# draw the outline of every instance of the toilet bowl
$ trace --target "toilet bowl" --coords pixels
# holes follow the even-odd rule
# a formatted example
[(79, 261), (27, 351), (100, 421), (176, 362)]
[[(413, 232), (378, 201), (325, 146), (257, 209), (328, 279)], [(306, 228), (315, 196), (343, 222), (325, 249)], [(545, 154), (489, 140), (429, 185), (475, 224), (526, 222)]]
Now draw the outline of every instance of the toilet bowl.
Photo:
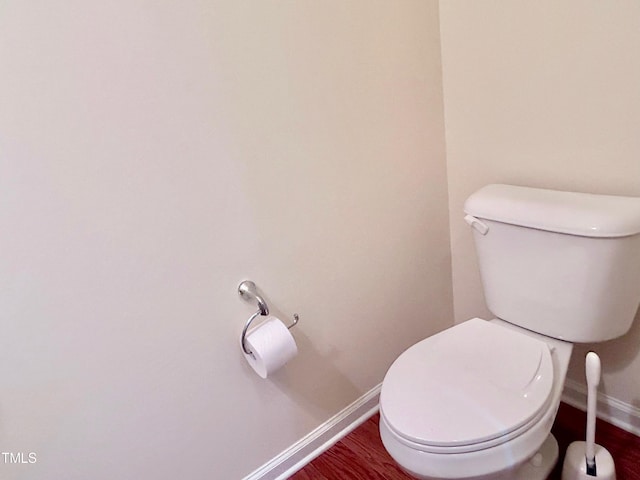
[(390, 368), (383, 382), (380, 400), (380, 431), (384, 446), (397, 463), (410, 474), (420, 479), (545, 479), (557, 460), (557, 445), (550, 432), (556, 414), (573, 344), (538, 334), (496, 319), (489, 321), (475, 318), (421, 341), (403, 353)]

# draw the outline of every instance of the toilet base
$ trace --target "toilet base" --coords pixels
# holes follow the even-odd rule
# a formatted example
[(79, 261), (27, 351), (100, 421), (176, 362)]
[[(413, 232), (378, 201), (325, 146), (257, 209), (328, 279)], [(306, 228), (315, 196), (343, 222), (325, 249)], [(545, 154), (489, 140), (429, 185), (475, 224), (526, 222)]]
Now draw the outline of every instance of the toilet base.
[(539, 452), (517, 469), (510, 478), (514, 480), (545, 480), (550, 474), (558, 460), (559, 452), (558, 443), (553, 435), (549, 434), (542, 446), (540, 447)]
[(550, 433), (537, 453), (523, 464), (511, 470), (504, 471), (498, 474), (492, 474), (485, 476), (475, 477), (471, 480), (545, 480), (548, 478), (557, 462), (559, 455), (559, 446), (554, 436)]

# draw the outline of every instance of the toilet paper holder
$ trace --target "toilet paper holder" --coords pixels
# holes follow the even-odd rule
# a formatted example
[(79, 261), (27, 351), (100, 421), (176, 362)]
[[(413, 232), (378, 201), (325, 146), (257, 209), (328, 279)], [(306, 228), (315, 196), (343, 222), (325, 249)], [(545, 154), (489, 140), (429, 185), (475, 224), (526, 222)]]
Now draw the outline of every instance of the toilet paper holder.
[[(249, 355), (252, 354), (251, 350), (246, 347), (246, 338), (247, 332), (252, 322), (259, 316), (269, 316), (269, 309), (267, 303), (258, 293), (255, 283), (249, 280), (245, 280), (238, 285), (238, 293), (243, 300), (250, 302), (254, 301), (257, 303), (258, 309), (246, 322), (241, 335), (241, 345), (244, 352)], [(290, 329), (299, 323), (299, 317), (297, 313), (294, 313), (293, 318), (294, 318), (293, 323), (286, 327)]]

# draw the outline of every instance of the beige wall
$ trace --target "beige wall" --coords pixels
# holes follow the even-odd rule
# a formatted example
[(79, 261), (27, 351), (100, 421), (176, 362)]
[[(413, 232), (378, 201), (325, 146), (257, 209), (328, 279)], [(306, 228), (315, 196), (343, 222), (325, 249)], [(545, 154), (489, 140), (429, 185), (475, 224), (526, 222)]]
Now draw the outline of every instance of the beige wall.
[[(640, 196), (640, 3), (634, 0), (610, 2), (575, 0), (524, 2), (446, 0), (440, 7), (452, 250), (455, 319), (459, 322), (474, 316), (488, 316), (481, 291), (471, 236), (462, 219), (463, 202), (468, 195), (484, 184), (498, 182), (590, 192)], [(602, 357), (604, 373), (604, 392), (622, 401), (640, 406), (640, 321), (636, 321), (632, 330), (626, 337), (600, 345), (576, 348), (569, 377), (580, 381), (584, 378), (583, 355), (587, 348), (594, 348)]]
[[(0, 465), (2, 479), (235, 479), (249, 473), (380, 382), (393, 358), (415, 341), (453, 323), (437, 1), (161, 1), (3, 2), (0, 29), (0, 217), (3, 230), (0, 251), (0, 442), (3, 452), (37, 452), (36, 465)], [(241, 328), (252, 309), (237, 298), (236, 285), (247, 277), (262, 287), (275, 313), (302, 316), (295, 332), (301, 355), (270, 380), (261, 380), (245, 363), (237, 343)]]

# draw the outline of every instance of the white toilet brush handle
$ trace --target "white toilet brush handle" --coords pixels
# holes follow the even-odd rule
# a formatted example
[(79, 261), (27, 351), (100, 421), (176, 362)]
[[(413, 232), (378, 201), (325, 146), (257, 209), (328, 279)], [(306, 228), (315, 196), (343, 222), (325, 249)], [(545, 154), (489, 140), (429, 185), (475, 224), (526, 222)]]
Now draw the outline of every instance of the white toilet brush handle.
[(601, 363), (597, 354), (593, 352), (589, 352), (586, 357), (585, 366), (588, 393), (587, 404), (587, 421), (586, 454), (587, 471), (592, 470), (595, 472), (595, 432), (596, 412), (597, 390), (600, 381), (601, 373)]

